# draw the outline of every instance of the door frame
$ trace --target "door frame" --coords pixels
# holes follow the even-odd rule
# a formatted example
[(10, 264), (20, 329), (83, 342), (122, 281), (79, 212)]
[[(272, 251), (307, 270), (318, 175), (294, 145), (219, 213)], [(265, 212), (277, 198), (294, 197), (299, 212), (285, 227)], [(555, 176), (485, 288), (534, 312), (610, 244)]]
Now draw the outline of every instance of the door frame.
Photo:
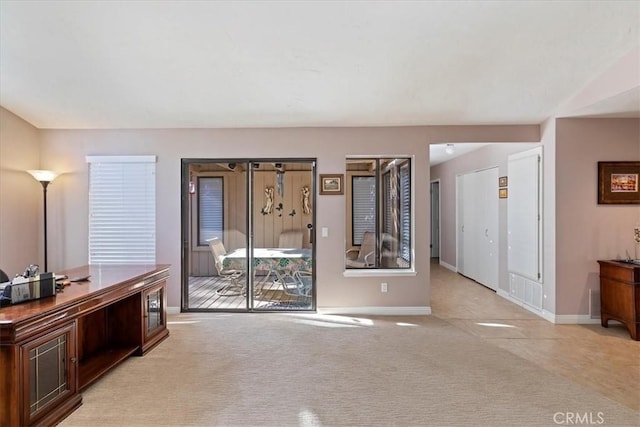
[[(181, 312), (275, 312), (315, 312), (317, 308), (316, 271), (316, 233), (317, 189), (317, 158), (288, 158), (284, 157), (264, 158), (219, 158), (181, 158), (181, 262), (180, 278), (181, 286)], [(251, 166), (255, 163), (309, 163), (311, 167), (311, 220), (310, 241), (312, 252), (312, 281), (311, 308), (307, 310), (287, 310), (253, 308), (253, 275), (252, 250), (248, 251), (247, 258), (247, 293), (245, 309), (197, 309), (189, 307), (189, 275), (191, 258), (190, 237), (191, 215), (189, 187), (191, 178), (189, 169), (191, 164), (206, 163), (246, 163)], [(247, 171), (246, 188), (246, 243), (248, 248), (253, 248), (253, 208), (254, 204), (253, 191), (253, 166)]]

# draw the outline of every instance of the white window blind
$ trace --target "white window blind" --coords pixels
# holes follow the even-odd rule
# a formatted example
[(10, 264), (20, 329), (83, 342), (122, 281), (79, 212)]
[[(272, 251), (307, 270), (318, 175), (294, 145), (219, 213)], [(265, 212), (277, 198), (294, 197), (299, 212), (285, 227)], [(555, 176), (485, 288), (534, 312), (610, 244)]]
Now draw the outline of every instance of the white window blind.
[(198, 215), (199, 245), (205, 246), (208, 245), (208, 240), (216, 237), (223, 240), (224, 218), (223, 177), (200, 177), (198, 180)]
[(88, 156), (89, 170), (89, 264), (154, 264), (156, 260), (156, 195), (155, 156)]
[(410, 171), (408, 163), (400, 168), (400, 250), (400, 258), (407, 262), (411, 262), (410, 252), (411, 244), (411, 204)]
[(376, 232), (376, 181), (375, 177), (354, 176), (352, 179), (352, 185), (353, 237), (353, 245), (361, 245), (365, 231)]
[[(393, 210), (391, 192), (391, 173), (388, 172), (383, 175), (383, 199), (384, 207), (383, 230), (387, 237), (391, 237), (395, 235), (393, 216)], [(385, 238), (382, 243), (386, 249), (391, 249), (391, 243), (389, 238)]]

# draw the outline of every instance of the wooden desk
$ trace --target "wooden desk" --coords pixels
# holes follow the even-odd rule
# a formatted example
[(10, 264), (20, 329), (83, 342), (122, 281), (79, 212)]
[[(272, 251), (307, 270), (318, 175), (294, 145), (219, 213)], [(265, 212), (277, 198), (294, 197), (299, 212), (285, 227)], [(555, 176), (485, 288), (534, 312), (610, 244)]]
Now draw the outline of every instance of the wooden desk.
[(598, 261), (600, 269), (601, 326), (608, 327), (608, 320), (618, 320), (626, 326), (634, 340), (640, 340), (640, 265), (636, 264), (609, 260)]
[(0, 308), (0, 426), (54, 425), (83, 403), (80, 391), (131, 355), (143, 355), (169, 335), (166, 325), (166, 280), (169, 275), (169, 265), (92, 265), (56, 273), (76, 277), (91, 275), (90, 281), (71, 284), (54, 297)]

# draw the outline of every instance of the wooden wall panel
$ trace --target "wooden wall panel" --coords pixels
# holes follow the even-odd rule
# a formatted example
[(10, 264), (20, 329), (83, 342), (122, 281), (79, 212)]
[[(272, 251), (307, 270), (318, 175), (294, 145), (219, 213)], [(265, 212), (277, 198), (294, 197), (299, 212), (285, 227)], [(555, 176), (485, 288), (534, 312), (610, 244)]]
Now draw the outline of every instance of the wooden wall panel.
[[(312, 171), (287, 171), (284, 175), (284, 194), (280, 196), (277, 190), (277, 176), (275, 172), (258, 170), (253, 172), (253, 209), (254, 247), (277, 247), (280, 233), (289, 230), (303, 230), (303, 247), (311, 248), (307, 224), (312, 224), (313, 212), (313, 196), (310, 196), (311, 211), (308, 215), (303, 213), (301, 189), (306, 185), (312, 191)], [(224, 194), (225, 212), (224, 216), (225, 232), (224, 238), (225, 248), (229, 251), (246, 246), (247, 203), (246, 198), (246, 172), (231, 171), (205, 174), (209, 176), (223, 176), (225, 181)], [(191, 249), (191, 276), (209, 276), (217, 274), (212, 256), (208, 247), (199, 247), (195, 244), (197, 237), (197, 199), (194, 195), (192, 199)], [(265, 191), (266, 187), (273, 187), (274, 191), (273, 208), (271, 214), (262, 214), (266, 202)]]

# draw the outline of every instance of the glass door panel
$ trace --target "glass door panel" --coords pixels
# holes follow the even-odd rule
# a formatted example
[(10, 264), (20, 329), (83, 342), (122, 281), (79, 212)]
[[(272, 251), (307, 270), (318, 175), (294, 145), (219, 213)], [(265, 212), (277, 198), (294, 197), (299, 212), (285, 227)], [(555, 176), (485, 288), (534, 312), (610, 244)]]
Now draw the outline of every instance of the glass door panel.
[(252, 166), (252, 193), (253, 199), (251, 212), (252, 238), (253, 298), (252, 307), (256, 310), (315, 310), (313, 282), (313, 260), (314, 216), (313, 205), (315, 166), (313, 161), (276, 160), (255, 161)]
[(185, 185), (189, 194), (188, 202), (189, 223), (188, 232), (188, 291), (186, 292), (187, 308), (195, 310), (221, 310), (242, 311), (248, 309), (248, 256), (247, 189), (250, 164), (246, 161), (226, 160), (195, 160), (188, 163), (186, 169), (183, 162), (183, 176), (185, 169), (188, 175), (188, 181)]

